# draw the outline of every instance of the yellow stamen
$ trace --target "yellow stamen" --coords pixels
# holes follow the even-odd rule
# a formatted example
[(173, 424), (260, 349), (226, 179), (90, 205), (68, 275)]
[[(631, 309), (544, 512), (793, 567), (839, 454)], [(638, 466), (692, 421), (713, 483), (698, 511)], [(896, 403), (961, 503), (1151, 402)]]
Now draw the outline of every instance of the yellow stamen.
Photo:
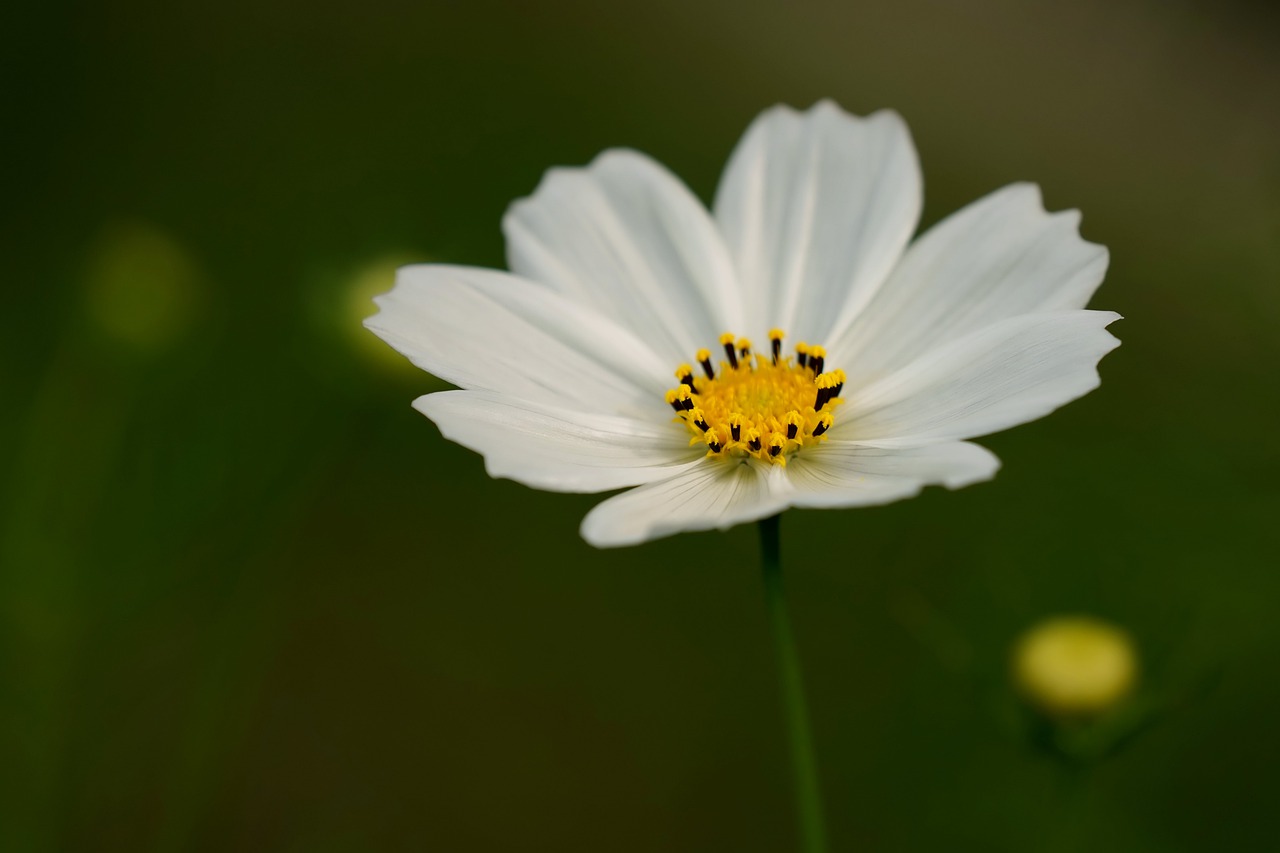
[(734, 348), (735, 336), (733, 333), (727, 332), (720, 336), (720, 342), (727, 358), (730, 369), (736, 370), (739, 366), (737, 354)]
[(769, 331), (771, 355), (772, 362), (776, 365), (779, 361), (781, 356), (781, 343), (784, 337), (784, 333), (781, 329), (775, 328)]
[(705, 348), (698, 350), (695, 356), (696, 360), (703, 369), (706, 376), (709, 380), (714, 378), (714, 367), (710, 359), (710, 351)]
[(786, 425), (786, 437), (792, 440), (796, 439), (800, 428), (804, 425), (804, 418), (796, 411), (791, 411), (785, 416), (784, 421)]
[(720, 338), (728, 360), (713, 368), (709, 349), (700, 350), (695, 356), (708, 376), (698, 379), (696, 387), (684, 379), (694, 368), (684, 364), (675, 372), (684, 384), (668, 393), (667, 398), (690, 433), (692, 444), (704, 443), (712, 456), (743, 461), (750, 459), (784, 465), (789, 457), (825, 439), (820, 437), (833, 425), (835, 408), (843, 402), (837, 396), (845, 378), (842, 370), (822, 371), (820, 361), (826, 357), (823, 347), (798, 343), (797, 352), (807, 356), (807, 364), (781, 356), (780, 343), (784, 336), (779, 328), (769, 332), (774, 358), (751, 358), (751, 341), (727, 333)]
[(774, 434), (771, 439), (768, 451), (770, 459), (785, 465), (785, 457), (782, 452), (785, 449), (786, 441), (781, 434)]
[(683, 384), (674, 390), (675, 400), (675, 405), (681, 409), (686, 411), (694, 407), (693, 395), (689, 386)]

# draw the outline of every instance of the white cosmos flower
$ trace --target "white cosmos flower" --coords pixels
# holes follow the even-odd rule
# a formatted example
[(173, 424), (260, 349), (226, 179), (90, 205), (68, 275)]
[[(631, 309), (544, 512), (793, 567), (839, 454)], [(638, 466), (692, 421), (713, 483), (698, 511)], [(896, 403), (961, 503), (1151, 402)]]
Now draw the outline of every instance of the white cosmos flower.
[(998, 190), (946, 219), (909, 245), (921, 209), (922, 179), (910, 133), (900, 116), (887, 110), (859, 119), (824, 101), (804, 113), (777, 106), (755, 119), (729, 160), (710, 213), (676, 177), (647, 156), (628, 150), (607, 150), (584, 168), (552, 168), (531, 197), (514, 202), (503, 221), (511, 273), (439, 264), (405, 267), (367, 326), (420, 367), (461, 388), (422, 396), (413, 403), (449, 438), (484, 455), (488, 473), (554, 492), (595, 492), (634, 487), (599, 504), (584, 519), (580, 532), (593, 546), (622, 546), (683, 531), (730, 527), (793, 507), (847, 507), (882, 504), (915, 495), (929, 483), (957, 488), (993, 477), (999, 460), (969, 439), (1036, 419), (1098, 386), (1097, 361), (1119, 343), (1104, 329), (1118, 314), (1083, 310), (1108, 267), (1107, 250), (1079, 238), (1079, 212), (1046, 213), (1036, 185), (1016, 184)]

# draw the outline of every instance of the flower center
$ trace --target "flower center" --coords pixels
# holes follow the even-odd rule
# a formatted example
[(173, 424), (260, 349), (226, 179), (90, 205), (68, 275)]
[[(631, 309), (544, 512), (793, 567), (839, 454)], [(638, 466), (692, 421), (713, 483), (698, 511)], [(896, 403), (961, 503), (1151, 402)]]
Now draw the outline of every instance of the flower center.
[(703, 349), (695, 355), (704, 375), (696, 377), (692, 365), (680, 365), (675, 374), (682, 384), (666, 393), (666, 398), (692, 436), (690, 443), (705, 443), (711, 456), (742, 458), (750, 456), (784, 466), (788, 457), (804, 446), (817, 443), (831, 427), (846, 376), (842, 370), (826, 372), (824, 348), (797, 343), (795, 358), (782, 355), (783, 331), (775, 329), (770, 332), (770, 354), (753, 354), (751, 342), (727, 332), (720, 340), (726, 357), (716, 368), (709, 350)]

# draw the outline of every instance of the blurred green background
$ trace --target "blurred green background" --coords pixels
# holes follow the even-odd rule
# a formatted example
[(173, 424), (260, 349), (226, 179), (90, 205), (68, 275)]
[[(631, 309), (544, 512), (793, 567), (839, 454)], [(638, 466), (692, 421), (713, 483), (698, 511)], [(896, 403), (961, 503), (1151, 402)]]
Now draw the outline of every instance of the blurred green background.
[[(17, 7), (3, 13), (5, 331), (0, 341), (0, 851), (790, 850), (794, 839), (788, 766), (752, 529), (682, 536), (624, 551), (593, 551), (576, 532), (594, 497), (546, 495), (485, 477), (480, 458), (444, 440), (408, 403), (439, 383), (404, 363), (358, 325), (399, 262), (428, 259), (501, 267), (500, 214), (552, 165), (584, 163), (606, 146), (634, 146), (664, 161), (707, 200), (736, 138), (763, 107), (832, 97), (856, 113), (892, 106), (909, 120), (926, 179), (925, 224), (1014, 179), (1040, 182), (1050, 209), (1082, 208), (1085, 236), (1112, 248), (1112, 270), (1094, 305), (1125, 314), (1101, 389), (1044, 421), (984, 440), (1006, 463), (994, 483), (864, 511), (787, 513), (782, 539), (835, 850), (1258, 851), (1276, 849), (1280, 703), (1278, 358), (1280, 354), (1280, 17), (1267, 3), (1045, 2), (824, 4), (269, 2), (197, 4), (102, 0)], [(1145, 671), (1138, 694), (1116, 714), (1143, 729), (1110, 759), (1070, 771), (1046, 749), (1007, 681), (1009, 648), (1020, 632), (1046, 616), (1077, 611), (1113, 620), (1136, 638)]]

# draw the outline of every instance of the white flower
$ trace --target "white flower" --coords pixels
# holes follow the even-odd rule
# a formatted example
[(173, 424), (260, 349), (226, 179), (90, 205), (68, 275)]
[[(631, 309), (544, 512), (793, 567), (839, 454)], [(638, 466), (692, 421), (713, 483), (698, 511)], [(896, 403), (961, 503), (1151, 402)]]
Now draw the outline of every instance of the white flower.
[(652, 159), (630, 150), (607, 150), (585, 168), (551, 169), (531, 197), (514, 203), (503, 220), (511, 273), (444, 265), (406, 266), (367, 326), (418, 366), (464, 389), (424, 395), (413, 403), (449, 438), (484, 455), (488, 473), (542, 489), (582, 493), (636, 487), (599, 503), (584, 519), (580, 532), (593, 546), (621, 546), (684, 531), (729, 527), (795, 507), (845, 507), (881, 504), (912, 496), (931, 483), (956, 488), (991, 478), (1000, 464), (992, 453), (966, 440), (1038, 418), (1098, 386), (1097, 362), (1119, 343), (1104, 329), (1118, 314), (1083, 310), (1108, 267), (1107, 251), (1078, 237), (1079, 212), (1045, 213), (1036, 185), (1011, 184), (957, 212), (908, 245), (921, 209), (922, 178), (909, 132), (899, 115), (886, 111), (859, 119), (824, 101), (803, 113), (779, 106), (758, 116), (732, 154), (709, 213), (680, 181)]

